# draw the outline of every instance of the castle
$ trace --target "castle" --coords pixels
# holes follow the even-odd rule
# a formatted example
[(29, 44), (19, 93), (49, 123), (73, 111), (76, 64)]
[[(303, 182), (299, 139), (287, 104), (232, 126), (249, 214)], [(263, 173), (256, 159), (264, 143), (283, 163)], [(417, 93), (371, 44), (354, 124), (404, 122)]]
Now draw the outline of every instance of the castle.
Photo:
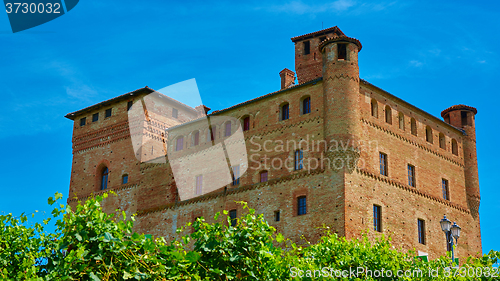
[[(394, 246), (405, 249), (415, 249), (433, 258), (446, 253), (447, 243), (438, 221), (445, 215), (463, 228), (457, 248), (458, 256), (476, 255), (482, 251), (478, 208), (480, 199), (476, 151), (475, 126), (476, 109), (465, 105), (452, 106), (442, 112), (442, 120), (359, 78), (358, 55), (362, 47), (359, 40), (346, 36), (337, 26), (292, 38), (295, 48), (295, 66), (298, 83), (294, 83), (296, 74), (288, 69), (281, 70), (281, 90), (208, 114), (209, 108), (202, 105), (194, 108), (162, 95), (163, 106), (159, 114), (148, 114), (145, 97), (157, 94), (154, 90), (146, 87), (65, 115), (73, 121), (73, 159), (68, 204), (73, 205), (91, 195), (113, 190), (117, 195), (106, 198), (104, 209), (110, 213), (119, 207), (129, 214), (137, 213), (135, 231), (163, 236), (169, 239), (177, 237), (175, 229), (202, 216), (209, 222), (217, 211), (228, 210), (232, 218), (244, 211), (235, 201), (245, 201), (286, 237), (299, 242), (301, 235), (314, 242), (322, 235), (321, 225), (326, 225), (345, 238), (360, 237), (367, 229), (369, 237), (374, 238), (383, 234), (391, 235)], [(209, 150), (219, 141), (231, 136), (237, 129), (243, 137), (249, 157), (245, 167), (233, 166), (228, 170), (232, 180), (223, 182), (224, 186), (203, 193), (202, 187), (212, 180), (202, 172), (183, 183), (196, 195), (182, 197), (176, 183), (169, 151), (186, 160), (201, 149)], [(192, 123), (208, 117), (211, 125), (192, 129)], [(130, 112), (136, 104), (139, 111), (144, 113), (141, 118), (131, 118)], [(230, 117), (232, 121), (218, 122), (218, 117)]]

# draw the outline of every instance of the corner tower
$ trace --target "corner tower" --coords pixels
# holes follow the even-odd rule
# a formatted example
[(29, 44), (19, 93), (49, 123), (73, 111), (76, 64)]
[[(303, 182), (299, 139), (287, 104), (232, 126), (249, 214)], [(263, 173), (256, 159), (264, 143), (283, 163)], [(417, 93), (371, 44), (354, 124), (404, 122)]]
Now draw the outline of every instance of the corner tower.
[(468, 206), (475, 219), (479, 219), (478, 212), (480, 201), (480, 194), (478, 174), (476, 143), (475, 116), (478, 113), (476, 108), (464, 105), (456, 105), (442, 111), (441, 115), (445, 121), (455, 127), (460, 128), (465, 132), (465, 135), (463, 141), (464, 173)]

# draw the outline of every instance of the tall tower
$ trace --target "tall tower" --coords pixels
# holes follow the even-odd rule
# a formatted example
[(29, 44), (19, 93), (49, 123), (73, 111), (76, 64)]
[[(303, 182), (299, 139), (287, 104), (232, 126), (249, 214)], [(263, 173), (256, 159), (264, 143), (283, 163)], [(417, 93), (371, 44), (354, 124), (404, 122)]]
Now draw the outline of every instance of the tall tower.
[[(358, 53), (362, 47), (360, 42), (356, 39), (348, 37), (340, 32), (328, 37), (319, 44), (319, 49), (322, 56), (322, 70), (323, 82), (325, 122), (325, 139), (330, 146), (330, 158), (336, 161), (335, 159), (344, 159), (342, 164), (352, 172), (359, 157), (359, 153), (357, 150), (361, 132), (360, 121), (359, 73), (358, 62)], [(332, 147), (335, 151), (331, 151)]]
[(464, 105), (456, 105), (442, 111), (441, 115), (446, 122), (465, 131), (465, 135), (463, 141), (464, 164), (465, 166), (464, 171), (467, 199), (468, 206), (474, 218), (479, 219), (478, 212), (480, 201), (480, 196), (477, 161), (476, 142), (475, 119), (477, 112), (476, 108)]

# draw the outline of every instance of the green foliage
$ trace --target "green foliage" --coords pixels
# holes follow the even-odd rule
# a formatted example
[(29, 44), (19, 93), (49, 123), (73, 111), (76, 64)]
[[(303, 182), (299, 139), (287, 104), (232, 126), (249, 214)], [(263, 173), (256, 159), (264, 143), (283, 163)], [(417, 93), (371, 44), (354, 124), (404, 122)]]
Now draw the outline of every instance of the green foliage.
[[(382, 237), (375, 241), (370, 241), (365, 234), (361, 240), (342, 238), (325, 228), (325, 234), (318, 243), (299, 246), (284, 237), (265, 221), (262, 215), (258, 215), (243, 202), (239, 202), (245, 211), (233, 227), (226, 211), (216, 214), (213, 223), (207, 223), (202, 217), (178, 232), (194, 229), (194, 233), (186, 234), (179, 240), (168, 242), (162, 237), (133, 233), (134, 216), (127, 218), (126, 214), (117, 210), (116, 214), (107, 214), (102, 211), (101, 203), (109, 194), (104, 194), (79, 203), (74, 210), (61, 204), (51, 212), (58, 230), (53, 233), (46, 233), (43, 228), (51, 221), (47, 218), (43, 223), (26, 226), (28, 219), (26, 215), (15, 217), (10, 214), (0, 216), (0, 280), (330, 280), (334, 277), (343, 280), (499, 280), (484, 271), (500, 261), (500, 253), (493, 251), (479, 258), (469, 257), (459, 271), (452, 269), (446, 274), (445, 268), (450, 268), (450, 257), (443, 257), (427, 262), (415, 259), (415, 252), (398, 252), (386, 238)], [(387, 272), (415, 273), (420, 270), (421, 276), (387, 276)], [(47, 201), (51, 205), (55, 205), (62, 195), (58, 193)], [(480, 268), (481, 277), (471, 277), (471, 269), (477, 275)], [(386, 272), (385, 277), (374, 276), (375, 272)], [(439, 269), (439, 276), (433, 275), (435, 269)], [(361, 268), (364, 272), (357, 272)]]

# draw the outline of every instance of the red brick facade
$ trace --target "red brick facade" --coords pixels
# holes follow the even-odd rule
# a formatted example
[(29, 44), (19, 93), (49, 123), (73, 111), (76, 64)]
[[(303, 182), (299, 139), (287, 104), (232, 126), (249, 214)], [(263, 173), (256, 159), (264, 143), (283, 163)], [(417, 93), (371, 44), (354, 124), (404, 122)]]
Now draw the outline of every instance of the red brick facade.
[[(467, 106), (454, 106), (442, 112), (443, 121), (359, 78), (358, 57), (362, 43), (345, 35), (336, 27), (294, 38), (298, 84), (293, 86), (294, 73), (286, 68), (282, 73), (282, 90), (209, 114), (210, 118), (229, 116), (242, 121), (249, 117), (250, 129), (243, 132), (248, 154), (248, 166), (236, 185), (229, 184), (217, 190), (184, 201), (180, 199), (169, 160), (155, 159), (158, 152), (164, 153), (176, 142), (166, 138), (167, 129), (172, 127), (183, 134), (181, 154), (188, 158), (194, 146), (194, 135), (184, 123), (202, 116), (207, 107), (192, 108), (171, 99), (160, 116), (146, 112), (145, 119), (130, 120), (128, 112), (129, 102), (139, 104), (154, 91), (146, 87), (67, 115), (74, 122), (73, 143), (73, 162), (68, 204), (73, 205), (93, 194), (101, 193), (102, 170), (108, 168), (107, 189), (119, 194), (106, 199), (104, 209), (111, 212), (120, 207), (129, 214), (137, 213), (136, 231), (172, 238), (176, 237), (175, 229), (203, 215), (208, 221), (218, 211), (236, 209), (239, 215), (243, 210), (235, 201), (245, 201), (286, 236), (298, 241), (302, 235), (314, 242), (321, 234), (320, 226), (326, 225), (347, 238), (358, 237), (367, 229), (371, 238), (383, 234), (390, 235), (395, 246), (429, 253), (431, 258), (445, 254), (446, 243), (438, 221), (445, 215), (463, 228), (458, 247), (458, 256), (475, 255), (482, 251), (478, 209), (480, 201), (475, 140), (475, 109)], [(209, 147), (224, 137), (224, 124), (214, 121), (210, 124), (217, 129), (212, 143), (207, 130), (199, 130), (199, 145)], [(382, 206), (382, 232), (373, 231), (373, 205)], [(417, 219), (425, 220), (425, 244), (419, 244)], [(388, 176), (380, 174), (379, 153), (387, 154)], [(297, 149), (303, 150), (303, 169), (295, 169), (294, 156)], [(306, 195), (306, 214), (298, 215), (298, 199)], [(415, 166), (415, 187), (409, 186), (408, 165)], [(281, 109), (288, 102), (289, 118), (282, 121)], [(310, 97), (310, 113), (304, 112), (303, 100)], [(448, 181), (448, 199), (444, 198), (442, 180)], [(261, 183), (259, 173), (268, 170), (268, 181)], [(136, 152), (132, 141), (146, 143)], [(103, 112), (112, 107), (112, 116), (105, 118)], [(92, 122), (92, 115), (99, 112), (99, 120)], [(280, 221), (274, 221), (276, 211), (280, 211)], [(81, 126), (80, 119), (86, 117), (86, 124)], [(128, 177), (128, 183), (122, 183), (124, 174)]]

